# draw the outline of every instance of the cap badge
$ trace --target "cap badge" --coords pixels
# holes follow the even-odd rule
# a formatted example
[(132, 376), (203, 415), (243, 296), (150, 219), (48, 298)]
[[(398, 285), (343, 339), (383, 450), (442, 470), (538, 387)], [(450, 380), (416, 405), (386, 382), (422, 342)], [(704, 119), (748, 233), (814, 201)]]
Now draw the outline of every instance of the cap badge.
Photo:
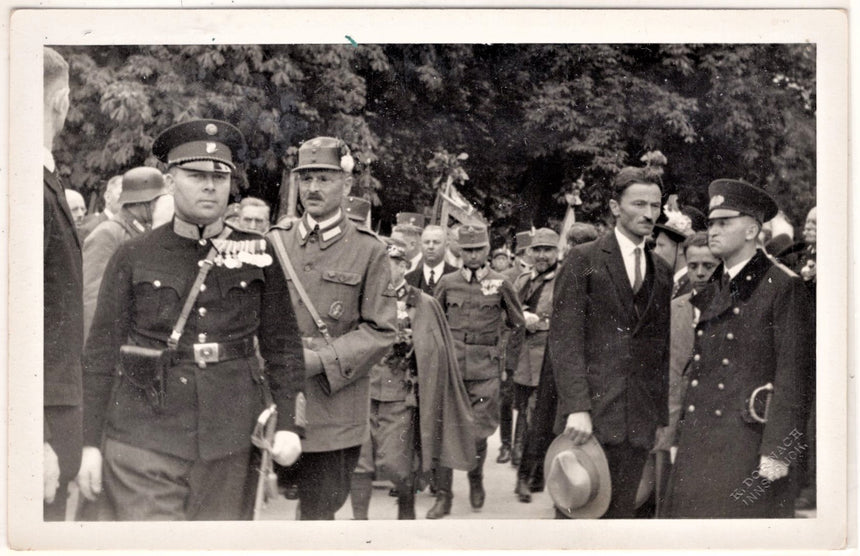
[(723, 204), (725, 200), (723, 196), (721, 195), (716, 195), (711, 198), (709, 206), (710, 209), (714, 209), (713, 208)]
[(215, 135), (218, 133), (218, 129), (216, 125), (212, 123), (210, 123), (205, 126), (205, 132), (209, 135)]
[(207, 142), (206, 145), (206, 152), (209, 154), (215, 153), (217, 149), (217, 145), (213, 142)]

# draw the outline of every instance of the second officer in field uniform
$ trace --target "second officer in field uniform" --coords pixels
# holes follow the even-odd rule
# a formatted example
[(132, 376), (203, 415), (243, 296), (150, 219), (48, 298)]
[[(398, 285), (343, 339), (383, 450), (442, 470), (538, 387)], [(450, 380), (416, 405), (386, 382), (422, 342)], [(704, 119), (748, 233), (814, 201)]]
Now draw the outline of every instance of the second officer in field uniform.
[[(484, 504), (483, 467), (487, 450), (487, 438), (493, 434), (500, 422), (500, 389), (505, 336), (509, 334), (512, 350), (511, 368), (517, 363), (525, 323), (522, 309), (512, 285), (503, 275), (492, 270), (487, 260), (489, 252), (489, 239), (486, 227), (463, 225), (458, 233), (464, 266), (458, 271), (443, 275), (436, 288), (436, 296), (446, 315), (452, 333), (458, 363), (472, 406), (476, 427), (477, 465), (469, 472), (470, 502), (473, 509), (480, 509)], [(437, 501), (426, 517), (436, 520), (451, 512), (452, 469), (440, 468), (437, 479)]]
[[(175, 219), (170, 223), (123, 243), (109, 261), (101, 284), (98, 303), (84, 355), (84, 449), (78, 481), (82, 495), (91, 500), (102, 490), (109, 515), (120, 520), (233, 520), (250, 518), (256, 476), (251, 467), (251, 434), (258, 416), (268, 402), (267, 387), (280, 412), (273, 444), (273, 458), (284, 466), (294, 463), (301, 451), (299, 435), (304, 429), (303, 366), (301, 342), (284, 275), (262, 236), (226, 227), (222, 218), (228, 201), (235, 156), (244, 151), (244, 138), (234, 126), (218, 120), (195, 120), (171, 127), (154, 140), (153, 153), (168, 166), (165, 182), (175, 197)], [(255, 337), (266, 366), (261, 372), (255, 349)]]
[(281, 483), (298, 480), (301, 520), (334, 519), (334, 514), (344, 503), (350, 491), (350, 479), (358, 459), (361, 445), (369, 433), (369, 370), (384, 355), (395, 340), (396, 305), (393, 298), (385, 295), (390, 279), (389, 263), (384, 243), (367, 229), (356, 227), (345, 215), (341, 205), (351, 189), (353, 160), (345, 143), (337, 138), (318, 137), (301, 144), (298, 153), (298, 165), (294, 168), (305, 213), (299, 221), (276, 224), (268, 234), (278, 251), (282, 245), (301, 285), (307, 293), (308, 301), (303, 299), (294, 280), (290, 279), (290, 293), (305, 347), (307, 411), (308, 424), (302, 455), (293, 472), (281, 473)]

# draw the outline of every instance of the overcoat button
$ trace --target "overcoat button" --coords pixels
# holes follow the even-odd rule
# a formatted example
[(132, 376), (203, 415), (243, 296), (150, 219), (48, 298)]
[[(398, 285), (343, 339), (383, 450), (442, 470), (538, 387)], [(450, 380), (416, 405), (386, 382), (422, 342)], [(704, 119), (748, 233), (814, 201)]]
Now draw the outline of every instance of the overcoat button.
[(700, 354), (696, 354), (693, 356), (693, 360), (699, 362), (701, 358)]
[(200, 246), (205, 246), (207, 242), (206, 240), (201, 238), (198, 242)]
[(693, 405), (689, 405), (687, 409), (688, 412), (694, 412), (695, 410), (695, 406)]
[(201, 284), (199, 290), (201, 292), (205, 292), (206, 290), (206, 286), (205, 284)]
[(733, 314), (738, 315), (740, 313), (740, 309), (738, 307), (734, 307), (733, 310)]
[(207, 339), (207, 334), (205, 333), (201, 333), (199, 334), (198, 335), (198, 343), (206, 343)]
[(718, 409), (714, 412), (717, 417), (723, 416), (722, 415), (722, 411)]
[(697, 332), (697, 336), (701, 337), (702, 335), (703, 337), (703, 332), (702, 330), (698, 330)]
[(725, 387), (723, 383), (719, 383), (717, 386), (717, 387), (719, 390), (723, 390)]
[(207, 309), (204, 307), (202, 307), (198, 309), (198, 314), (201, 316), (205, 316), (207, 313)]
[(180, 377), (180, 379), (179, 379), (182, 384), (187, 384), (188, 380), (186, 377)]
[(724, 366), (728, 366), (729, 364), (729, 360), (727, 359), (723, 359), (722, 361), (722, 365)]
[(727, 332), (726, 338), (729, 340), (733, 340), (734, 338), (734, 337), (733, 333), (729, 332), (728, 334)]
[(240, 281), (240, 287), (244, 289), (245, 288), (247, 287), (247, 282), (243, 280), (244, 281)]
[(155, 288), (159, 288), (161, 287), (161, 283), (159, 280), (155, 280), (153, 283), (153, 285)]
[(690, 384), (691, 387), (696, 387), (698, 384), (699, 383), (697, 379), (693, 379)]

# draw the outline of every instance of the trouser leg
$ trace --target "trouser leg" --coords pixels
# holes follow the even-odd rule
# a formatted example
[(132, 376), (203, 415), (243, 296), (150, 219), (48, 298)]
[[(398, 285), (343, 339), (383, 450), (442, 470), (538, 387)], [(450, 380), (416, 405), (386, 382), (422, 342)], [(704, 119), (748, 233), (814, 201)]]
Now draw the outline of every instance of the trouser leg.
[(367, 473), (363, 473), (355, 472), (351, 478), (350, 497), (354, 520), (368, 520), (369, 506), (372, 493), (372, 475)]
[(333, 520), (335, 514), (344, 504), (350, 492), (351, 478), (360, 454), (360, 446), (354, 446), (345, 449), (325, 452), (303, 453), (296, 464), (299, 484), (300, 516), (301, 520)]
[(51, 432), (51, 438), (45, 439), (57, 456), (60, 471), (59, 484), (54, 500), (51, 504), (43, 503), (43, 520), (48, 521), (64, 521), (66, 517), (66, 507), (68, 495), (68, 485), (76, 476), (79, 470), (82, 446), (82, 411), (81, 406), (49, 406), (44, 408), (45, 425)]
[(603, 517), (608, 519), (617, 518), (633, 518), (635, 514), (635, 498), (649, 450), (632, 446), (626, 441), (617, 445), (607, 445), (603, 447), (606, 455), (609, 468), (612, 493), (609, 507)]

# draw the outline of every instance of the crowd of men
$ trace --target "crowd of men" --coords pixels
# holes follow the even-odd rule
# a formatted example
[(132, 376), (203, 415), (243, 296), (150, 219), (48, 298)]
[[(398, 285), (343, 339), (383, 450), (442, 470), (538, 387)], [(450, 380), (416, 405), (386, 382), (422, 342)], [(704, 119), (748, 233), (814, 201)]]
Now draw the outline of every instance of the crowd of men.
[(367, 519), (373, 480), (391, 480), (398, 503), (397, 519), (415, 519), (415, 493), (429, 488), (436, 500), (425, 518), (440, 519), (451, 513), (453, 470), (467, 472), (471, 509), (484, 506), (487, 439), (500, 429), (502, 444), (495, 462), (517, 467), (510, 495), (527, 504), (535, 491), (547, 490), (560, 518), (676, 518), (793, 517), (795, 508), (815, 505), (815, 208), (809, 214), (801, 242), (786, 242), (771, 224), (779, 210), (767, 191), (740, 180), (718, 179), (710, 183), (708, 213), (667, 206), (661, 186), (644, 168), (625, 167), (613, 179), (610, 206), (614, 228), (575, 223), (562, 237), (550, 227), (521, 232), (514, 243), (491, 250), (489, 231), (484, 225), (428, 226), (422, 213), (399, 213), (390, 238), (369, 229), (370, 202), (350, 195), (354, 161), (344, 140), (321, 136), (301, 143), (293, 173), (304, 214), (272, 223), (268, 204), (251, 196), (229, 206), (232, 175), (247, 149), (242, 133), (228, 122), (202, 118), (164, 129), (151, 148), (165, 170), (140, 166), (107, 181), (103, 211), (86, 221), (84, 199), (61, 182), (50, 150), (69, 108), (69, 66), (56, 51), (45, 49), (44, 294), (45, 314), (44, 519), (64, 520), (69, 483), (79, 488), (78, 520), (241, 520), (256, 516), (270, 472), (280, 488), (266, 495), (297, 497), (300, 520), (331, 520), (350, 497), (355, 519)]

